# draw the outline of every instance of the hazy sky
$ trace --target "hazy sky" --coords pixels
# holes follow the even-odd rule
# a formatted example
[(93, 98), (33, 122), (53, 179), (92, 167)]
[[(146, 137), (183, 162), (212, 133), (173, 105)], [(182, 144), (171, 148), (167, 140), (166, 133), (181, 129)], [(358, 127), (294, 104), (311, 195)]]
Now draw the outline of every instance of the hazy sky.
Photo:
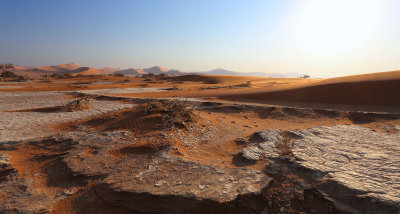
[(221, 68), (242, 72), (295, 72), (321, 76), (333, 76), (394, 70), (400, 70), (400, 0), (256, 0), (96, 0), (0, 0), (0, 63), (9, 63), (34, 66), (74, 62), (82, 66), (101, 67), (140, 68), (158, 65), (172, 69), (178, 69), (184, 71), (199, 71)]

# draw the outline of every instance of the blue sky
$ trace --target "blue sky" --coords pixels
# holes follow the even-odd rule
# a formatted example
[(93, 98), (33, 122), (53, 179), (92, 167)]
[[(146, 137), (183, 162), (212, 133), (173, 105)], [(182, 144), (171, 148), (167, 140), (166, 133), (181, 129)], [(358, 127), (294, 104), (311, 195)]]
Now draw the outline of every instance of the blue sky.
[(260, 0), (195, 0), (70, 0), (66, 1), (42, 0), (0, 0), (0, 48), (0, 63), (9, 63), (34, 66), (74, 62), (82, 66), (101, 67), (140, 68), (158, 65), (184, 71), (202, 71), (220, 67), (241, 72), (295, 72), (321, 76), (335, 76), (392, 70), (400, 70), (400, 16), (395, 10), (400, 8), (399, 0)]

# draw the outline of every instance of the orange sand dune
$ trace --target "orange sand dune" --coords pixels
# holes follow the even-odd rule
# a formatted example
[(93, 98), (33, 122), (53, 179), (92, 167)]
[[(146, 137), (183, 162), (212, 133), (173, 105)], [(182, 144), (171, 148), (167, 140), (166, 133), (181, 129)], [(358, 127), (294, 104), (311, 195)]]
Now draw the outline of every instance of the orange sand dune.
[(73, 70), (65, 72), (63, 73), (68, 73), (78, 75), (76, 74), (87, 75), (97, 75), (101, 73), (97, 70), (99, 69), (87, 67), (80, 67), (80, 68)]
[(238, 94), (223, 95), (219, 98), (225, 99), (234, 100), (274, 101), (272, 100), (281, 101), (310, 102), (321, 103), (343, 104), (354, 105), (387, 106), (400, 107), (400, 71), (394, 71), (392, 72), (386, 72), (335, 78), (322, 80), (310, 83), (311, 84), (297, 88), (281, 90), (258, 92), (253, 92)]
[(45, 71), (50, 72), (61, 72), (67, 70), (72, 70), (80, 68), (81, 67), (75, 64), (71, 63), (69, 64), (62, 64), (58, 65), (42, 66), (36, 67), (37, 70)]
[(400, 71), (388, 71), (390, 72), (385, 72), (373, 73), (357, 75), (348, 76), (340, 77), (335, 78), (325, 79), (317, 83), (320, 84), (329, 84), (334, 83), (353, 82), (369, 81), (388, 80), (400, 80)]
[(72, 63), (68, 63), (70, 64), (63, 64), (55, 66), (57, 67), (69, 70), (74, 70), (80, 68), (80, 66), (76, 64)]

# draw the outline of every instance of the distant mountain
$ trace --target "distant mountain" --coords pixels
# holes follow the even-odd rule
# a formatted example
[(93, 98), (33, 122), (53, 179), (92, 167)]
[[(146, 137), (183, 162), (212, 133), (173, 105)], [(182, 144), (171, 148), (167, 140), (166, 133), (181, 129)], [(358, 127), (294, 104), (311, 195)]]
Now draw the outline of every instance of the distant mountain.
[(144, 69), (140, 69), (128, 68), (130, 69), (116, 71), (113, 73), (118, 73), (126, 75), (140, 75), (145, 74), (147, 73), (142, 70)]
[(285, 78), (286, 76), (280, 73), (271, 73), (255, 72), (251, 72), (247, 73), (244, 73), (240, 75), (253, 76), (265, 77), (280, 78)]
[(304, 75), (306, 75), (301, 73), (288, 72), (283, 74), (286, 75), (284, 76), (291, 78), (298, 78)]
[(169, 70), (160, 66), (155, 66), (150, 68), (144, 69), (142, 70), (145, 71), (143, 72), (156, 74), (167, 73), (168, 71)]
[(245, 73), (241, 72), (237, 72), (223, 69), (221, 68), (217, 68), (219, 69), (214, 69), (209, 71), (199, 72), (190, 72), (196, 74), (216, 75), (230, 75), (249, 76), (269, 77), (276, 78), (297, 78), (303, 75), (304, 74), (296, 73), (274, 73), (254, 72), (249, 72)]
[(122, 70), (118, 68), (108, 67), (104, 67), (96, 69), (98, 70), (100, 74), (106, 74), (104, 75), (108, 74), (111, 74), (117, 71)]
[(238, 73), (233, 71), (226, 70), (221, 68), (216, 68), (218, 69), (214, 69), (203, 73), (205, 73), (211, 75), (238, 75)]
[(170, 70), (166, 72), (166, 74), (171, 75), (182, 75), (183, 73), (178, 70)]
[(137, 69), (131, 68), (124, 70), (115, 71), (114, 73), (120, 73), (126, 75), (139, 75), (152, 73), (157, 75), (160, 74), (175, 75), (179, 75), (184, 74), (178, 70), (169, 70), (160, 66), (154, 66), (154, 67), (143, 69)]
[(131, 68), (123, 70), (118, 68), (108, 67), (98, 68), (82, 67), (76, 64), (72, 63), (66, 64), (33, 67), (25, 66), (17, 66), (13, 69), (16, 74), (21, 75), (35, 76), (56, 74), (54, 73), (63, 74), (68, 73), (78, 75), (76, 74), (89, 75), (104, 75), (116, 73), (120, 73), (126, 75), (134, 76), (152, 73), (157, 75), (158, 74), (164, 74), (174, 76), (188, 74), (218, 75), (227, 75), (250, 76), (270, 77), (275, 78), (297, 78), (305, 74), (291, 72), (285, 73), (273, 73), (253, 72), (249, 72), (245, 73), (232, 71), (219, 68), (208, 71), (184, 73), (178, 70), (170, 70), (160, 66), (155, 66), (150, 68), (140, 69)]
[(155, 66), (150, 68), (140, 69), (131, 68), (123, 70), (119, 69), (120, 68), (106, 67), (98, 68), (82, 67), (76, 64), (72, 63), (55, 65), (33, 67), (25, 66), (16, 66), (13, 70), (16, 74), (21, 75), (36, 76), (58, 74), (71, 74), (78, 75), (76, 74), (89, 75), (104, 75), (116, 73), (120, 73), (126, 75), (130, 75), (134, 76), (139, 75), (151, 73), (156, 74), (163, 74), (170, 75), (174, 76), (184, 74), (178, 70), (171, 70), (164, 68), (160, 66)]

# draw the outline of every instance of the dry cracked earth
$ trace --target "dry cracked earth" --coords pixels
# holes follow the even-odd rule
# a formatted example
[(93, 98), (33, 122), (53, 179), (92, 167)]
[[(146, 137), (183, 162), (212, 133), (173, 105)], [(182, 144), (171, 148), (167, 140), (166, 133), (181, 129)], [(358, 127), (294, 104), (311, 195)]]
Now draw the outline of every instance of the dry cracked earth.
[(55, 92), (42, 92), (28, 93), (9, 92), (1, 94), (0, 135), (0, 213), (159, 213), (172, 214), (195, 213), (264, 213), (400, 213), (400, 115), (393, 113), (374, 113), (272, 106), (241, 103), (226, 103), (208, 100), (182, 101), (195, 117), (193, 121), (184, 122), (171, 128), (165, 128), (162, 112), (146, 113), (147, 106), (156, 100), (121, 98), (95, 94), (86, 94), (91, 101), (91, 109), (74, 112), (65, 112), (52, 108), (72, 100), (77, 93)]

